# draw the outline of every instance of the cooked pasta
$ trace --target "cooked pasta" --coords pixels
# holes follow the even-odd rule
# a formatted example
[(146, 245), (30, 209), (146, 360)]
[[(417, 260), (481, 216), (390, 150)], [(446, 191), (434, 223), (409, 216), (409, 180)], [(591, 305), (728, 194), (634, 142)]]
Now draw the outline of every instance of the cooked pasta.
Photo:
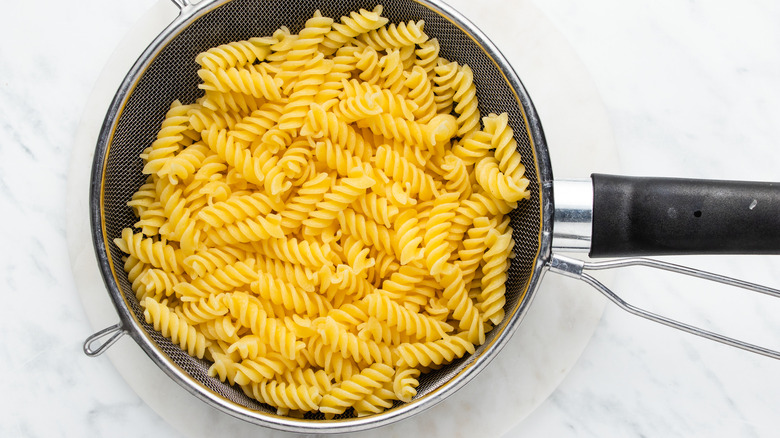
[(514, 244), (507, 214), (529, 196), (523, 163), (506, 113), (480, 116), (474, 74), (469, 67), (440, 57), (439, 41), (424, 34), (424, 22), (389, 23), (380, 6), (332, 19), (314, 11), (297, 34), (283, 26), (272, 34), (219, 45), (196, 56), (202, 96), (191, 104), (174, 101), (162, 119), (156, 138), (142, 151), (144, 182), (127, 204), (138, 220), (112, 242), (127, 255), (123, 267), (148, 324), (191, 355), (212, 362), (208, 373), (285, 415), (373, 415), (415, 398), (422, 374), (474, 352), (489, 330), (504, 319), (505, 284)]

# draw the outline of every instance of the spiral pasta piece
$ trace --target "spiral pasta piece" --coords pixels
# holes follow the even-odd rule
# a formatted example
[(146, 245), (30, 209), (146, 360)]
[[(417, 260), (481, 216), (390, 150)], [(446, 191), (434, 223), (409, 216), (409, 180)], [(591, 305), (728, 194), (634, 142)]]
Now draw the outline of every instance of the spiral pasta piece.
[(364, 215), (377, 223), (389, 228), (397, 216), (399, 211), (397, 207), (393, 205), (389, 199), (374, 192), (371, 192), (353, 202), (351, 205), (356, 212)]
[(204, 131), (203, 135), (204, 141), (210, 149), (222, 158), (229, 165), (239, 169), (243, 176), (250, 182), (254, 184), (262, 184), (265, 177), (264, 164), (260, 158), (254, 157), (244, 144), (240, 141), (236, 141), (234, 137), (228, 134), (226, 130), (220, 130), (213, 126), (208, 131)]
[(444, 268), (442, 274), (442, 282), (445, 286), (442, 296), (447, 301), (446, 305), (452, 312), (452, 317), (459, 321), (459, 329), (465, 333), (469, 342), (476, 345), (480, 345), (484, 343), (485, 337), (483, 318), (479, 311), (469, 296), (462, 277), (462, 273), (458, 267), (452, 264), (447, 264)]
[[(378, 106), (382, 112), (392, 115), (394, 117), (401, 117), (407, 120), (415, 120), (414, 111), (417, 111), (418, 106), (414, 101), (408, 100), (404, 97), (398, 94), (393, 93), (389, 90), (373, 84), (355, 79), (347, 81), (345, 79), (342, 84), (344, 95), (347, 100), (353, 98), (365, 98), (361, 96), (371, 96), (372, 103)], [(363, 117), (354, 120), (356, 121), (367, 117)], [(372, 131), (370, 135), (374, 135)], [(366, 137), (365, 133), (362, 137)]]
[(357, 326), (365, 322), (369, 319), (367, 307), (366, 303), (363, 301), (355, 301), (357, 302), (347, 304), (330, 310), (327, 316), (331, 318), (338, 323), (348, 326)]
[(498, 163), (495, 158), (489, 157), (485, 157), (477, 163), (475, 171), (479, 185), (485, 190), (489, 192), (494, 198), (508, 202), (515, 202), (521, 199), (527, 199), (530, 195), (525, 186), (518, 185), (514, 180), (500, 171)]
[(373, 47), (366, 47), (360, 52), (355, 54), (356, 60), (355, 66), (360, 72), (357, 76), (364, 82), (374, 85), (378, 85), (381, 77), (381, 67), (379, 63), (380, 55)]
[(448, 114), (453, 110), (455, 92), (453, 84), (458, 71), (458, 64), (455, 62), (449, 62), (440, 57), (436, 65), (433, 70), (434, 74), (433, 80), (434, 84), (432, 88), (438, 113), (444, 113)]
[(286, 52), (280, 66), (280, 71), (276, 77), (282, 79), (289, 95), (291, 89), (299, 83), (294, 80), (299, 74), (305, 70), (307, 65), (313, 58), (322, 55), (318, 50), (319, 44), (323, 42), (325, 36), (331, 29), (333, 22), (331, 18), (322, 16), (318, 9), (305, 23), (303, 28), (295, 38), (288, 39), (289, 43), (289, 48)]
[(211, 228), (205, 231), (206, 239), (218, 245), (224, 246), (261, 241), (272, 238), (284, 238), (284, 233), (281, 224), (281, 216), (278, 214), (270, 214), (266, 216), (257, 216), (254, 218), (247, 218), (237, 222), (223, 225), (217, 228)]
[(216, 227), (235, 222), (260, 215), (267, 215), (275, 209), (281, 208), (278, 202), (263, 193), (255, 192), (257, 193), (233, 195), (224, 201), (215, 203), (205, 207), (199, 211), (196, 217), (211, 226)]
[(388, 90), (394, 94), (400, 93), (405, 85), (405, 72), (401, 57), (400, 50), (388, 49), (386, 54), (381, 57), (377, 64), (379, 70), (379, 79), (378, 84), (383, 88)]
[(348, 151), (362, 160), (366, 161), (370, 158), (371, 152), (366, 145), (364, 140), (351, 125), (340, 119), (336, 114), (326, 111), (321, 105), (312, 104), (300, 132), (301, 135), (310, 136), (317, 139), (325, 137), (330, 139), (334, 144), (339, 146)]
[(352, 333), (338, 323), (332, 318), (328, 316), (318, 324), (317, 330), (324, 344), (331, 347), (344, 358), (349, 358), (358, 363), (363, 363), (368, 365), (375, 364), (391, 364), (393, 360), (393, 354), (389, 346), (369, 340), (360, 339), (356, 334)]
[(120, 250), (139, 259), (140, 261), (176, 274), (181, 274), (183, 271), (181, 264), (182, 255), (180, 251), (171, 246), (159, 241), (156, 241), (152, 238), (146, 238), (140, 233), (134, 234), (131, 228), (123, 228), (121, 238), (114, 239), (114, 243), (118, 246)]
[(128, 280), (131, 284), (131, 288), (139, 302), (142, 302), (147, 296), (151, 296), (158, 301), (162, 300), (163, 296), (156, 297), (146, 292), (146, 288), (141, 279), (150, 268), (148, 264), (141, 262), (136, 256), (127, 256), (124, 261), (123, 269), (127, 274)]
[(237, 41), (215, 47), (203, 52), (196, 57), (195, 61), (204, 68), (211, 70), (223, 69), (251, 64), (257, 61), (263, 61), (270, 52), (270, 47), (275, 41), (270, 38), (251, 38), (244, 41)]
[(517, 143), (513, 137), (513, 131), (508, 125), (508, 116), (505, 112), (500, 115), (491, 114), (483, 119), (485, 126), (485, 131), (492, 136), (491, 144), (495, 150), (495, 156), (499, 163), (499, 168), (503, 173), (507, 175), (519, 186), (525, 188), (529, 183), (525, 176), (525, 168), (521, 161), (521, 156), (517, 149)]
[(315, 269), (321, 266), (330, 264), (329, 256), (331, 252), (329, 246), (322, 245), (304, 240), (300, 240), (293, 238), (281, 238), (275, 239), (271, 238), (258, 242), (253, 246), (256, 251), (266, 256), (276, 258), (283, 261), (300, 264)]
[(410, 73), (407, 74), (404, 84), (409, 90), (407, 98), (414, 102), (418, 108), (413, 113), (416, 120), (420, 123), (428, 123), (437, 113), (433, 89), (429, 80), (428, 75), (424, 68), (420, 66), (415, 66)]
[[(253, 111), (249, 115), (242, 118), (232, 126), (230, 126), (231, 134), (234, 138), (247, 144), (254, 145), (260, 142), (264, 135), (270, 130), (275, 127), (279, 118), (284, 110), (284, 104), (278, 103), (283, 101), (280, 98), (279, 102), (273, 101), (263, 103), (257, 110)], [(226, 129), (223, 125), (219, 129)], [(202, 131), (209, 127), (205, 127)]]
[(384, 386), (376, 389), (370, 394), (354, 404), (354, 409), (357, 416), (360, 417), (379, 413), (393, 406), (393, 400), (395, 400), (395, 394), (392, 390), (388, 382)]
[(197, 301), (186, 302), (182, 303), (182, 315), (189, 324), (196, 325), (223, 316), (228, 312), (228, 308), (224, 303), (223, 294), (206, 296)]
[(227, 348), (226, 353), (231, 354), (237, 353), (240, 358), (243, 359), (255, 360), (259, 357), (264, 357), (268, 355), (268, 350), (266, 342), (260, 337), (253, 334), (243, 336), (237, 341), (233, 343)]
[(180, 246), (183, 251), (190, 253), (195, 249), (195, 245), (198, 235), (189, 233), (197, 230), (196, 225), (192, 216), (193, 205), (188, 205), (188, 199), (183, 195), (185, 193), (180, 184), (171, 184), (169, 179), (158, 179), (156, 188), (164, 214), (167, 220), (158, 230), (159, 235), (164, 239), (176, 241), (180, 241)]
[(322, 370), (315, 371), (311, 369), (304, 370), (300, 368), (296, 368), (295, 370), (287, 370), (281, 377), (284, 382), (300, 385), (304, 385), (317, 388), (322, 393), (328, 393), (332, 388), (332, 382), (326, 372)]
[(320, 368), (328, 374), (333, 376), (337, 383), (347, 380), (361, 371), (361, 367), (356, 362), (349, 358), (344, 358), (340, 353), (336, 352), (329, 346), (325, 344), (320, 336), (313, 336), (308, 338), (307, 348), (302, 351), (306, 359), (306, 363)]
[(190, 282), (191, 286), (197, 289), (203, 294), (210, 295), (214, 295), (233, 290), (245, 286), (256, 280), (258, 275), (255, 266), (256, 263), (254, 259), (248, 259), (241, 261), (237, 261), (233, 264), (229, 264), (210, 273), (202, 277), (194, 279)]
[(314, 292), (316, 275), (313, 271), (299, 264), (292, 263), (268, 257), (264, 257), (260, 256), (256, 267), (258, 270), (268, 274), (285, 282), (290, 283), (307, 292)]
[(200, 102), (202, 106), (213, 111), (232, 112), (243, 114), (247, 114), (259, 109), (263, 100), (254, 97), (249, 94), (238, 92), (231, 90), (224, 92), (219, 91), (215, 89), (205, 89), (204, 96)]
[(399, 346), (397, 350), (398, 358), (396, 365), (409, 367), (441, 365), (451, 362), (455, 359), (462, 357), (467, 353), (473, 354), (475, 350), (473, 344), (459, 335), (454, 336), (448, 336), (440, 340), (430, 342), (412, 343), (406, 343)]
[(298, 137), (294, 140), (291, 143), (283, 153), (281, 158), (278, 162), (277, 166), (292, 186), (301, 187), (302, 183), (308, 180), (309, 176), (317, 173), (313, 162), (314, 158), (314, 152), (312, 148), (310, 139)]
[(132, 208), (135, 215), (139, 217), (147, 210), (154, 207), (155, 204), (159, 204), (159, 201), (157, 200), (156, 185), (151, 175), (144, 184), (132, 195), (131, 200), (127, 202), (127, 206)]
[(411, 209), (407, 209), (400, 213), (395, 221), (396, 237), (393, 243), (395, 252), (399, 257), (401, 264), (405, 265), (423, 257), (423, 251), (419, 248), (423, 241), (423, 237), (415, 211)]
[(476, 87), (474, 83), (473, 73), (471, 69), (467, 64), (460, 67), (458, 72), (453, 80), (453, 88), (455, 92), (453, 98), (455, 104), (454, 111), (459, 114), (457, 119), (458, 123), (458, 136), (463, 137), (479, 129), (480, 114), (478, 108), (478, 100), (476, 96)]
[(285, 233), (288, 234), (298, 229), (303, 222), (316, 207), (330, 189), (332, 180), (328, 173), (323, 172), (315, 175), (310, 179), (304, 182), (294, 198), (287, 204), (285, 208), (280, 214), (282, 217), (282, 227)]
[(461, 199), (467, 199), (472, 193), (472, 182), (465, 162), (452, 153), (448, 153), (444, 158), (442, 168), (446, 173), (443, 176), (446, 181), (444, 188), (448, 191), (458, 193)]
[(188, 112), (190, 126), (196, 131), (201, 132), (207, 130), (213, 125), (216, 125), (218, 129), (233, 129), (237, 124), (241, 122), (243, 118), (240, 113), (231, 111), (227, 112), (217, 111), (206, 107), (201, 104), (201, 98), (194, 106), (193, 104)]
[(422, 68), (428, 78), (431, 79), (434, 77), (435, 73), (434, 69), (438, 64), (439, 59), (440, 45), (437, 38), (432, 38), (422, 43), (418, 44), (419, 47), (415, 51), (416, 58), (414, 60), (414, 65)]
[(139, 279), (143, 284), (147, 292), (155, 296), (171, 296), (174, 292), (174, 287), (183, 280), (181, 277), (177, 275), (161, 269), (147, 269)]
[[(396, 271), (383, 281), (381, 287), (378, 291), (382, 295), (391, 299), (408, 310), (419, 313), (420, 309), (432, 298), (436, 295), (439, 284), (430, 285), (427, 280), (430, 274), (424, 267), (413, 265), (403, 265)], [(448, 331), (452, 328), (448, 326), (444, 329)]]
[(400, 335), (398, 332), (394, 332), (390, 326), (385, 322), (381, 321), (375, 317), (371, 316), (364, 322), (357, 326), (358, 334), (357, 332), (358, 338), (366, 340), (372, 340), (375, 342), (394, 343), (400, 343)]
[(359, 120), (365, 119), (378, 114), (382, 112), (382, 107), (374, 100), (374, 95), (367, 93), (363, 93), (341, 100), (335, 108), (338, 110), (337, 115), (343, 120), (348, 123), (353, 123)]
[(395, 117), (390, 114), (382, 113), (359, 121), (357, 126), (367, 127), (377, 135), (381, 135), (390, 140), (395, 140), (417, 145), (422, 145), (427, 148), (433, 147), (436, 143), (435, 138), (431, 129), (428, 125), (405, 119), (401, 117)]
[(374, 389), (382, 387), (384, 383), (391, 381), (393, 373), (393, 367), (379, 363), (375, 363), (365, 369), (351, 378), (341, 383), (338, 387), (334, 387), (329, 393), (324, 396), (320, 404), (320, 412), (332, 415), (342, 414), (356, 403), (370, 395)]
[(366, 245), (373, 246), (388, 253), (394, 253), (393, 241), (395, 240), (394, 233), (388, 228), (372, 220), (361, 214), (357, 214), (352, 208), (347, 208), (338, 212), (338, 220), (342, 230), (346, 233), (360, 238)]
[(383, 26), (388, 22), (388, 18), (380, 16), (384, 7), (379, 5), (370, 11), (363, 9), (351, 12), (348, 16), (342, 16), (339, 22), (332, 25), (333, 29), (325, 35), (322, 45), (330, 51), (335, 51), (346, 43), (351, 39), (360, 35), (377, 29)]
[(512, 231), (510, 227), (505, 234), (492, 229), (488, 232), (485, 243), (489, 248), (484, 254), (485, 265), (482, 269), (483, 275), (481, 280), (482, 290), (478, 300), (478, 305), (483, 315), (484, 319), (489, 320), (495, 325), (501, 322), (504, 317), (505, 292), (507, 275), (508, 257), (514, 245), (511, 234)]
[(307, 412), (310, 411), (316, 411), (322, 400), (322, 396), (319, 389), (315, 387), (303, 384), (297, 385), (292, 383), (278, 382), (274, 380), (251, 384), (251, 393), (257, 400), (278, 408), (283, 408)]
[(393, 391), (397, 399), (406, 402), (410, 402), (411, 400), (417, 393), (416, 387), (419, 386), (419, 382), (417, 378), (420, 376), (420, 370), (415, 368), (403, 368), (396, 371), (393, 381)]
[(456, 215), (453, 219), (453, 225), (450, 231), (451, 237), (447, 240), (456, 241), (460, 241), (467, 230), (472, 224), (475, 218), (482, 216), (495, 216), (507, 214), (516, 206), (516, 203), (509, 203), (494, 198), (488, 194), (483, 192), (474, 192), (469, 198), (461, 202), (456, 211)]
[[(237, 384), (248, 386), (254, 383), (262, 383), (285, 371), (292, 365), (279, 356), (269, 354), (262, 357), (258, 357), (255, 359), (245, 359), (240, 362), (236, 363), (236, 374), (234, 378)], [(236, 340), (233, 345), (240, 342), (240, 340)]]
[(412, 21), (397, 23), (399, 24), (392, 23), (372, 31), (357, 36), (357, 40), (376, 50), (393, 49), (397, 49), (406, 46), (411, 46), (425, 42), (429, 38), (424, 32), (424, 21), (420, 20), (416, 22)]
[(331, 59), (333, 62), (331, 70), (325, 76), (324, 81), (315, 97), (315, 104), (319, 105), (328, 110), (338, 103), (343, 89), (343, 82), (350, 79), (356, 68), (357, 59), (355, 55), (360, 49), (354, 46), (344, 46), (339, 48)]
[(468, 238), (463, 240), (462, 248), (458, 250), (459, 259), (455, 262), (462, 272), (463, 280), (466, 285), (470, 285), (473, 278), (482, 261), (484, 253), (488, 248), (486, 241), (488, 231), (492, 228), (490, 221), (487, 217), (477, 217), (473, 223), (473, 228), (468, 230)]
[(333, 306), (320, 295), (315, 293), (308, 293), (297, 288), (291, 284), (284, 282), (264, 273), (259, 273), (258, 279), (250, 284), (250, 289), (261, 297), (270, 301), (296, 313), (311, 316), (316, 316), (324, 314)]
[[(402, 65), (405, 72), (409, 72), (414, 67), (416, 59), (416, 53), (417, 45), (408, 45), (400, 47), (396, 50), (398, 50)], [(407, 91), (402, 89), (401, 92), (404, 93)]]
[(422, 200), (432, 200), (438, 193), (435, 182), (431, 176), (427, 174), (421, 169), (415, 166), (397, 152), (391, 149), (386, 144), (378, 147), (374, 160), (374, 164), (380, 169), (387, 173), (387, 175), (397, 182), (409, 184), (410, 194), (413, 196), (418, 196)]
[(186, 147), (179, 153), (165, 161), (157, 172), (157, 176), (169, 178), (171, 183), (175, 184), (181, 181), (187, 180), (202, 164), (206, 157), (212, 153), (208, 147), (202, 143), (198, 142)]
[(369, 261), (369, 250), (361, 240), (351, 235), (347, 235), (342, 245), (347, 264), (353, 271), (355, 275), (360, 275), (368, 268), (374, 266), (376, 260), (370, 259)]
[(445, 332), (453, 329), (448, 324), (427, 317), (417, 312), (413, 312), (403, 307), (386, 296), (379, 294), (370, 294), (364, 298), (368, 304), (369, 314), (370, 315), (387, 322), (389, 326), (396, 327), (400, 332), (428, 342), (440, 339), (445, 336)]
[(243, 251), (234, 249), (210, 248), (205, 248), (185, 257), (182, 261), (183, 268), (192, 279), (201, 277), (214, 270), (236, 262), (239, 258), (243, 258), (247, 255)]
[(320, 292), (336, 307), (340, 307), (346, 302), (348, 297), (352, 299), (357, 300), (373, 292), (375, 288), (368, 280), (358, 275), (352, 267), (343, 264), (336, 267), (335, 272), (331, 272), (322, 278)]
[(285, 313), (283, 308), (275, 309), (273, 304), (269, 301), (260, 299), (259, 297), (244, 291), (233, 291), (222, 295), (222, 301), (228, 309), (231, 317), (236, 320), (237, 324), (250, 329), (253, 334), (260, 336), (264, 336), (264, 321), (268, 318), (276, 318), (283, 317)]
[(238, 93), (256, 98), (262, 98), (270, 100), (278, 100), (282, 97), (280, 88), (282, 84), (281, 79), (274, 79), (264, 68), (255, 66), (250, 66), (246, 68), (240, 69), (233, 67), (226, 69), (218, 69), (214, 70), (202, 69), (197, 72), (203, 82), (198, 87), (204, 90), (222, 93)]
[(347, 177), (352, 169), (358, 168), (362, 168), (363, 164), (361, 160), (349, 151), (341, 148), (333, 144), (328, 138), (323, 142), (317, 142), (315, 148), (315, 156), (320, 162), (326, 164), (329, 169), (334, 170), (342, 177)]
[(167, 307), (151, 298), (147, 298), (143, 301), (144, 311), (144, 315), (146, 322), (153, 325), (155, 330), (159, 331), (163, 336), (170, 339), (175, 344), (177, 344), (190, 355), (199, 358), (203, 358), (205, 353), (208, 342), (202, 334), (197, 332), (194, 328)]
[(288, 27), (282, 26), (274, 32), (272, 36), (275, 41), (275, 43), (270, 46), (271, 52), (266, 58), (266, 63), (269, 65), (273, 65), (275, 68), (280, 69), (281, 64), (287, 61), (290, 54), (293, 48), (293, 44), (298, 40), (299, 36), (291, 33)]
[(437, 276), (442, 273), (445, 264), (449, 258), (451, 249), (447, 240), (448, 232), (452, 220), (455, 216), (455, 210), (458, 205), (458, 195), (455, 193), (445, 193), (436, 199), (430, 215), (430, 219), (426, 222), (426, 228), (423, 238), (423, 250), (425, 259), (425, 263), (432, 275)]
[(290, 131), (295, 131), (302, 127), (311, 104), (315, 103), (315, 97), (319, 90), (319, 86), (323, 84), (326, 80), (325, 76), (333, 68), (333, 61), (329, 60), (325, 60), (323, 54), (318, 54), (304, 64), (303, 71), (299, 72), (300, 80), (295, 83), (291, 94), (282, 114), (279, 119), (278, 125), (281, 130)]
[(183, 146), (182, 142), (186, 139), (183, 133), (189, 129), (189, 117), (187, 116), (190, 106), (181, 104), (177, 99), (171, 104), (170, 108), (166, 114), (156, 139), (140, 156), (145, 162), (142, 172), (145, 174), (156, 174), (168, 159), (176, 154)]
[(376, 181), (364, 173), (357, 167), (355, 172), (351, 172), (356, 176), (340, 179), (338, 184), (332, 188), (332, 190), (324, 195), (323, 200), (317, 203), (315, 209), (310, 213), (309, 217), (303, 221), (303, 224), (309, 227), (310, 233), (315, 234), (325, 229), (333, 222), (337, 219), (339, 213), (367, 191)]
[(255, 359), (260, 355), (265, 355), (265, 345), (270, 346), (273, 350), (278, 352), (284, 357), (291, 360), (295, 359), (297, 350), (305, 346), (298, 342), (294, 334), (287, 329), (282, 321), (268, 316), (266, 312), (256, 306), (254, 312), (243, 312), (235, 315), (235, 305), (229, 309), (242, 325), (251, 329), (253, 334), (242, 337), (238, 342), (231, 344), (227, 352), (238, 351), (243, 359)]

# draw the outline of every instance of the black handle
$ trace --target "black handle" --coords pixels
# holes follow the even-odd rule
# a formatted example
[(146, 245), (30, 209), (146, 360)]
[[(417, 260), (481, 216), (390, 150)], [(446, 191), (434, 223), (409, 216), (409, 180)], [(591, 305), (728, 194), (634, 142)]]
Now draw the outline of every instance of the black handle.
[(780, 254), (780, 183), (637, 177), (592, 174), (594, 192), (593, 213), (593, 230), (590, 257), (596, 257), (687, 254)]

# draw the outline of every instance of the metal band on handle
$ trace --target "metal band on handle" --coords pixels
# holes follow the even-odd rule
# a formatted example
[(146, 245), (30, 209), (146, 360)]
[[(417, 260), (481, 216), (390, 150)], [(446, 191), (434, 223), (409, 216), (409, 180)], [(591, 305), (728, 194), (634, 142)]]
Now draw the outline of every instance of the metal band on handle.
[(614, 303), (627, 312), (676, 329), (740, 349), (780, 360), (780, 352), (745, 342), (659, 315), (629, 304), (592, 276), (583, 271), (587, 270), (600, 270), (631, 266), (645, 266), (669, 271), (700, 278), (761, 293), (780, 298), (780, 290), (767, 287), (700, 270), (652, 259), (638, 258), (633, 258), (591, 263), (568, 257), (554, 254), (549, 262), (549, 270), (556, 273), (581, 280), (589, 284), (598, 290)]
[(591, 247), (593, 214), (593, 187), (591, 179), (578, 179), (574, 180), (553, 180), (554, 200), (553, 247), (557, 250), (568, 252), (589, 252)]

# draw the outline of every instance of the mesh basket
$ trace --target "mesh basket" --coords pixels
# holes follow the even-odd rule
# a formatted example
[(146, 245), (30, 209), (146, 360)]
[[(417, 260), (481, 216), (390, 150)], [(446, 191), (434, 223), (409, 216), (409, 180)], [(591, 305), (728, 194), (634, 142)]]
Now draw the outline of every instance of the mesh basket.
[[(273, 427), (279, 427), (275, 409), (246, 396), (242, 390), (208, 376), (209, 363), (191, 357), (144, 322), (143, 312), (122, 269), (123, 253), (112, 241), (137, 220), (127, 202), (146, 179), (140, 153), (153, 142), (165, 114), (173, 100), (191, 103), (201, 96), (195, 56), (210, 47), (256, 36), (269, 36), (282, 25), (297, 33), (316, 9), (335, 19), (360, 8), (373, 9), (378, 2), (353, 0), (343, 1), (235, 0), (199, 8), (199, 12), (159, 37), (159, 50), (138, 61), (138, 74), (127, 76), (125, 90), (116, 95), (114, 110), (108, 114), (97, 150), (93, 176), (92, 204), (96, 244), (103, 273), (115, 304), (120, 311), (129, 310), (131, 330), (137, 340), (151, 340), (142, 342), (142, 347), (157, 349), (146, 353), (165, 358), (159, 365), (183, 376), (180, 382), (207, 401), (220, 400), (220, 408), (240, 417)], [(406, 0), (382, 1), (384, 15), (392, 22), (425, 20), (425, 33), (440, 40), (440, 56), (469, 65), (473, 70), (481, 114), (506, 112), (525, 166), (531, 197), (510, 214), (516, 255), (512, 260), (508, 275), (504, 321), (487, 334), (486, 341), (476, 352), (436, 371), (421, 375), (417, 395), (409, 405), (421, 404), (431, 394), (473, 374), (470, 368), (479, 368), (493, 356), (488, 353), (499, 337), (508, 335), (507, 324), (519, 317), (538, 271), (543, 225), (543, 183), (539, 173), (546, 171), (545, 164), (537, 161), (539, 156), (546, 157), (542, 136), (536, 117), (519, 81), (506, 63), (470, 25), (457, 18), (444, 16), (439, 6)], [(404, 404), (397, 402), (395, 407), (378, 416), (390, 417)], [(347, 421), (355, 416), (348, 411), (334, 421)], [(320, 414), (305, 417), (315, 423), (324, 418)]]

